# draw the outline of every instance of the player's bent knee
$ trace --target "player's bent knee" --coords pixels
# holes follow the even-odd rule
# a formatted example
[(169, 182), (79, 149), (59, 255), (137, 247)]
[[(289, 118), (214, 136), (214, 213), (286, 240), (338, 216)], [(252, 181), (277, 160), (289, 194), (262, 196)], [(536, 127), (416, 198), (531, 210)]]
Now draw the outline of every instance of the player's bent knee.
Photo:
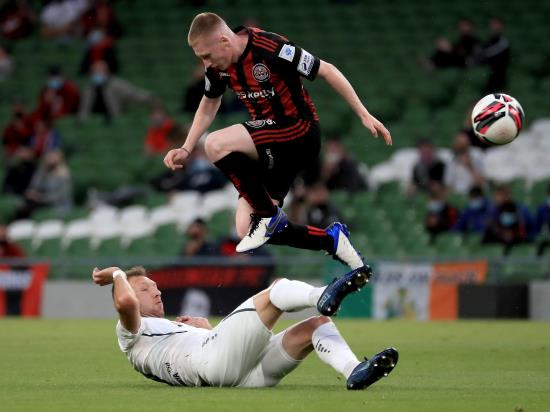
[(326, 323), (332, 322), (331, 318), (321, 315), (319, 316), (315, 316), (310, 318), (306, 320), (311, 327), (312, 328), (312, 332), (316, 329), (322, 325)]
[(219, 156), (225, 151), (223, 140), (220, 134), (214, 132), (208, 135), (205, 142), (204, 148), (208, 158), (212, 161), (218, 160)]

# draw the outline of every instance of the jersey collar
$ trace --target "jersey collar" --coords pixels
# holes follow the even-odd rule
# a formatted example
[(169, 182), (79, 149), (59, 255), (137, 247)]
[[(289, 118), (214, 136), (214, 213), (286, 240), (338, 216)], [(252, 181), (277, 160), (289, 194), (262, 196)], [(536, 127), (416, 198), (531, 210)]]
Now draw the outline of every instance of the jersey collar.
[(233, 29), (232, 29), (234, 33), (238, 33), (244, 31), (246, 31), (248, 35), (248, 41), (246, 46), (243, 52), (239, 58), (238, 61), (239, 63), (243, 61), (247, 55), (251, 47), (252, 43), (252, 34), (251, 29), (250, 31), (248, 27), (243, 26), (239, 26)]

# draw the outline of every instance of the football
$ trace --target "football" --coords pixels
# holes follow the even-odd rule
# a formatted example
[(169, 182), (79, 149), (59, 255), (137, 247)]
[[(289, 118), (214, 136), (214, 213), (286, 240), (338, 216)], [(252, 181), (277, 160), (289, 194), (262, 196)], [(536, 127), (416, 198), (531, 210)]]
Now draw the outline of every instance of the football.
[(523, 109), (518, 101), (511, 96), (501, 93), (496, 93), (485, 96), (477, 102), (472, 112), (472, 124), (475, 134), (484, 142), (491, 145), (503, 145), (511, 142), (518, 136), (523, 126), (525, 117)]

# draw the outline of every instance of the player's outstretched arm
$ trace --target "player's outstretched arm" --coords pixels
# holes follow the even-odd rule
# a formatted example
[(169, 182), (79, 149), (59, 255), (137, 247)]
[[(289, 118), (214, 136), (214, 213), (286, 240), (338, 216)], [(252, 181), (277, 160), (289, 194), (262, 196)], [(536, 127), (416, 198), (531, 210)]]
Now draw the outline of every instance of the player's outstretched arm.
[(114, 305), (119, 315), (122, 326), (127, 330), (133, 333), (137, 333), (140, 326), (139, 302), (132, 287), (127, 281), (125, 273), (117, 267), (110, 267), (103, 269), (94, 268), (92, 275), (93, 281), (100, 286), (104, 286), (112, 283), (114, 288), (113, 295)]
[(209, 98), (204, 95), (195, 114), (194, 119), (185, 142), (181, 148), (173, 149), (168, 152), (164, 159), (164, 163), (167, 168), (174, 170), (181, 168), (194, 149), (201, 136), (208, 130), (214, 119), (221, 104), (222, 97), (214, 98)]
[(360, 100), (352, 86), (345, 76), (332, 64), (321, 60), (318, 75), (324, 79), (329, 85), (341, 95), (361, 120), (364, 126), (370, 130), (374, 137), (378, 138), (378, 133), (380, 133), (387, 145), (391, 145), (392, 141), (391, 134), (382, 123), (368, 112), (368, 111)]

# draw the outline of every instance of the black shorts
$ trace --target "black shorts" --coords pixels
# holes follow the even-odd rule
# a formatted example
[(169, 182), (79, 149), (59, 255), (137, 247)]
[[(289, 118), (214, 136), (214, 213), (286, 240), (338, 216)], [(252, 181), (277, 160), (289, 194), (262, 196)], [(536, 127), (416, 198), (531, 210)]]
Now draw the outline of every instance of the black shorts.
[(264, 183), (270, 196), (281, 204), (297, 175), (302, 171), (315, 164), (318, 160), (321, 147), (321, 141), (319, 124), (315, 121), (311, 121), (300, 119), (290, 119), (274, 120), (269, 119), (265, 120), (257, 120), (244, 122), (243, 124), (250, 134), (256, 147), (262, 168)]

